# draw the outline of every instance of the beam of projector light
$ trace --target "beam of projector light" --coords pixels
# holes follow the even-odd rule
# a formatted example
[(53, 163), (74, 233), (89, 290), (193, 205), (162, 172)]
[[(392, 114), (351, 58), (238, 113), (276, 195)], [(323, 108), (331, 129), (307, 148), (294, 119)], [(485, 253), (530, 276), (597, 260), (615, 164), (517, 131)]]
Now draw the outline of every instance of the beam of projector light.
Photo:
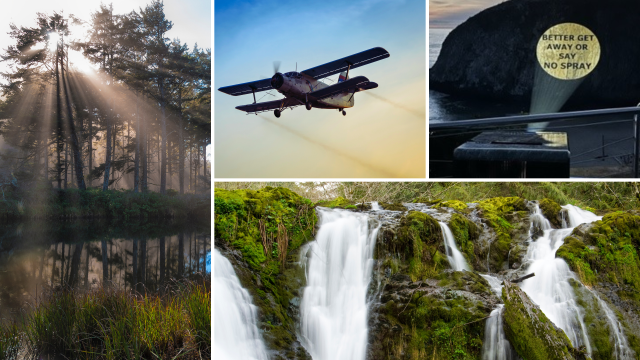
[(385, 175), (385, 176), (390, 178), (395, 177), (399, 177), (384, 169), (379, 168), (373, 165), (361, 160), (354, 157), (339, 150), (322, 143), (310, 138), (303, 134), (282, 124), (276, 122), (261, 115), (258, 115), (259, 117), (273, 125), (282, 129), (310, 143), (318, 146), (324, 149), (329, 152), (333, 153), (339, 156), (343, 157), (364, 167), (375, 171)]
[(422, 120), (426, 120), (426, 115), (417, 111), (391, 101), (384, 98), (371, 92), (366, 91), (368, 92), (363, 92), (363, 93), (394, 106), (406, 111), (419, 118)]

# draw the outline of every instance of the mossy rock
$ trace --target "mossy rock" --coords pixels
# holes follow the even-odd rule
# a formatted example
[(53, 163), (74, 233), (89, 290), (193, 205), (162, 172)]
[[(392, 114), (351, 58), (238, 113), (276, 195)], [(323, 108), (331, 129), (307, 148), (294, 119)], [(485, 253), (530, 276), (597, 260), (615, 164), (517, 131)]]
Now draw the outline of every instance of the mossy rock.
[(380, 202), (379, 204), (384, 210), (397, 211), (407, 211), (407, 208), (403, 205), (400, 203), (390, 203)]
[(357, 210), (362, 211), (368, 211), (372, 209), (372, 208), (371, 204), (367, 203), (360, 203), (356, 205)]
[[(257, 191), (251, 190), (233, 190), (215, 189), (214, 195), (215, 233), (216, 247), (222, 246), (239, 250), (250, 274), (239, 275), (244, 286), (252, 293), (254, 304), (260, 308), (265, 340), (271, 349), (290, 359), (291, 352), (300, 352), (294, 348), (296, 343), (294, 312), (290, 308), (290, 300), (301, 295), (295, 292), (301, 287), (299, 279), (304, 279), (304, 274), (294, 260), (299, 253), (298, 249), (303, 243), (312, 240), (317, 217), (311, 201), (300, 196), (285, 188), (266, 187)], [(269, 250), (264, 248), (263, 234), (269, 239), (276, 239), (281, 235), (283, 226), (286, 230), (287, 245), (286, 253), (280, 254), (278, 244), (274, 242)]]
[(565, 243), (559, 250), (557, 256), (564, 258), (574, 272), (578, 273), (582, 281), (588, 285), (598, 282), (607, 282), (614, 283), (620, 286), (631, 286), (627, 291), (618, 290), (618, 296), (634, 301), (640, 307), (640, 259), (637, 252), (640, 241), (640, 216), (627, 212), (613, 212), (605, 215), (602, 220), (575, 229), (571, 236), (565, 239)]
[(432, 200), (428, 198), (424, 197), (419, 197), (412, 200), (412, 203), (422, 203), (428, 205), (433, 205), (438, 203), (442, 201), (441, 199), (436, 199)]
[(588, 285), (593, 285), (596, 281), (596, 276), (590, 265), (592, 263), (597, 260), (597, 252), (586, 246), (582, 241), (577, 238), (572, 236), (569, 236), (564, 239), (564, 244), (556, 251), (556, 258), (563, 258), (574, 272), (579, 276), (582, 283)]
[(401, 253), (408, 261), (408, 273), (414, 281), (435, 275), (440, 270), (449, 267), (448, 261), (444, 253), (444, 246), (442, 230), (438, 221), (429, 215), (421, 212), (411, 211), (408, 214), (404, 215), (396, 232), (396, 235), (392, 242), (387, 244), (387, 250), (391, 253)]
[(447, 208), (451, 208), (457, 211), (461, 211), (461, 212), (467, 209), (468, 208), (467, 204), (461, 201), (457, 200), (449, 200), (447, 201), (440, 201), (436, 203), (432, 204), (434, 208), (441, 208), (445, 207)]
[(336, 199), (330, 200), (320, 201), (315, 204), (315, 206), (327, 207), (328, 208), (353, 209), (357, 209), (357, 206), (351, 201), (342, 197), (337, 197)]
[(512, 246), (512, 238), (511, 233), (514, 229), (512, 222), (522, 219), (523, 214), (528, 214), (528, 210), (525, 204), (525, 200), (518, 197), (498, 197), (488, 199), (478, 202), (478, 207), (480, 210), (480, 215), (496, 233), (495, 240), (491, 243), (490, 254), (490, 258), (491, 268), (498, 270), (508, 267), (509, 264), (505, 263)]
[(435, 278), (439, 280), (438, 286), (445, 287), (456, 290), (462, 290), (483, 296), (494, 296), (492, 291), (489, 282), (477, 273), (472, 271), (443, 271)]
[(455, 213), (453, 213), (449, 222), (448, 225), (452, 232), (458, 247), (466, 259), (468, 264), (473, 267), (475, 261), (474, 244), (478, 239), (480, 232), (477, 225), (462, 215)]
[(565, 333), (554, 325), (531, 299), (516, 285), (505, 280), (502, 296), (505, 305), (503, 313), (505, 335), (517, 352), (523, 359), (534, 360), (548, 360), (552, 359), (563, 360), (574, 360), (573, 349), (569, 340)]
[(562, 226), (561, 218), (560, 217), (560, 213), (562, 209), (560, 205), (553, 200), (546, 198), (539, 200), (539, 206), (543, 214), (551, 223), (554, 227), (559, 228)]

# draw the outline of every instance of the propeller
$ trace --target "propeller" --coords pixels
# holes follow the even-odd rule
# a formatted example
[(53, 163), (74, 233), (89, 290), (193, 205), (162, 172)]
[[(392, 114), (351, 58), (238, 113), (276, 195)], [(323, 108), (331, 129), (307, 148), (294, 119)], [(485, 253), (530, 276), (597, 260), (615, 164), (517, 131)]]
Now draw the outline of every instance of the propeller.
[(278, 89), (279, 88), (283, 85), (284, 81), (283, 75), (279, 73), (279, 69), (281, 62), (279, 61), (274, 61), (273, 64), (274, 74), (271, 81), (271, 85), (274, 89)]

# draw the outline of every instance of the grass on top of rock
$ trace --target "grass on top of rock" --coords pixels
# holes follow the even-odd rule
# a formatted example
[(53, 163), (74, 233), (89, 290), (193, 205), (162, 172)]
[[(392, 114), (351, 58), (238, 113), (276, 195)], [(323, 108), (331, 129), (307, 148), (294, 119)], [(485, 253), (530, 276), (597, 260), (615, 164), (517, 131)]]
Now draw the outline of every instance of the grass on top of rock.
[(555, 256), (565, 259), (573, 271), (577, 273), (584, 284), (592, 285), (599, 281), (605, 281), (627, 286), (633, 290), (620, 293), (621, 297), (630, 298), (640, 305), (640, 260), (637, 253), (637, 248), (640, 244), (640, 216), (625, 212), (614, 212), (604, 216), (603, 219), (592, 224), (576, 228), (570, 236), (566, 238), (564, 243), (558, 250)]
[(296, 250), (304, 243), (313, 239), (315, 225), (317, 221), (313, 203), (286, 188), (266, 187), (260, 190), (230, 190), (214, 189), (214, 203), (215, 239), (219, 239), (241, 252), (244, 260), (256, 274), (253, 279), (241, 279), (243, 285), (251, 291), (256, 305), (261, 309), (262, 316), (269, 321), (265, 339), (271, 348), (280, 349), (295, 341), (293, 320), (289, 317), (286, 310), (293, 295), (287, 283), (288, 275), (285, 267), (290, 253)]
[(315, 206), (327, 207), (330, 208), (353, 209), (357, 209), (357, 207), (353, 202), (346, 199), (342, 197), (337, 197), (336, 199), (330, 200), (320, 201), (315, 204)]
[(88, 292), (63, 290), (47, 294), (35, 306), (33, 311), (16, 323), (0, 324), (0, 359), (15, 359), (18, 352), (30, 358), (39, 358), (46, 356), (74, 359), (156, 359), (175, 358), (194, 359), (209, 358), (211, 354), (211, 297), (210, 280), (207, 276), (202, 283), (187, 283), (179, 284), (164, 296), (141, 296), (122, 290), (103, 288)]

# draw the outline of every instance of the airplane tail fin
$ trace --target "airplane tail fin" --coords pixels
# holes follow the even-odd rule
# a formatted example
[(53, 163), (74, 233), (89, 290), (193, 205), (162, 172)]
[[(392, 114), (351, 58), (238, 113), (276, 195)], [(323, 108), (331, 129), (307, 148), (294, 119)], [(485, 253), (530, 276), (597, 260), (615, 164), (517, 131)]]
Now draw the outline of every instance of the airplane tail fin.
[(340, 74), (338, 79), (338, 83), (342, 82), (346, 80), (347, 80), (346, 77), (347, 72), (343, 72), (341, 73)]

